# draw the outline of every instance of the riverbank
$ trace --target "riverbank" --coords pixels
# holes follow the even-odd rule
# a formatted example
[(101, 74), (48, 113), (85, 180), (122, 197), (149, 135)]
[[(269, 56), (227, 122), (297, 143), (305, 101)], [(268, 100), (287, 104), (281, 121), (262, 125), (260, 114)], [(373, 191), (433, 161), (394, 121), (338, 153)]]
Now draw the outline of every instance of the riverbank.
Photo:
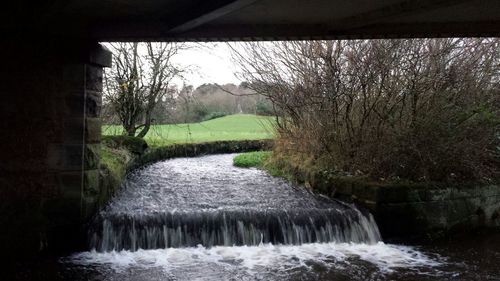
[(323, 194), (329, 197), (348, 202), (352, 202), (370, 211), (374, 216), (384, 239), (435, 239), (452, 234), (466, 232), (483, 228), (500, 228), (500, 184), (462, 183), (417, 183), (406, 181), (374, 181), (362, 176), (354, 176), (330, 172), (319, 169), (313, 164), (302, 160), (276, 156), (272, 157), (268, 156), (267, 160), (253, 163), (253, 165), (263, 169), (275, 176), (280, 176), (304, 185), (315, 192)]
[[(360, 206), (369, 210), (374, 216), (384, 238), (389, 239), (429, 238), (434, 239), (454, 233), (466, 232), (474, 229), (500, 226), (500, 185), (490, 184), (465, 183), (461, 184), (396, 182), (371, 181), (363, 177), (336, 174), (315, 169), (313, 165), (304, 165), (299, 161), (281, 158), (274, 158), (270, 161), (264, 161), (270, 154), (255, 153), (243, 157), (240, 164), (245, 166), (259, 166), (274, 176), (280, 176), (302, 184), (314, 191), (342, 201), (353, 202)], [(140, 139), (120, 136), (108, 136), (103, 138), (100, 178), (100, 191), (98, 207), (102, 207), (117, 190), (128, 171), (159, 161), (177, 157), (190, 157), (208, 154), (245, 152), (269, 149), (272, 145), (272, 140), (230, 141), (223, 141), (172, 145), (148, 149), (146, 142)]]

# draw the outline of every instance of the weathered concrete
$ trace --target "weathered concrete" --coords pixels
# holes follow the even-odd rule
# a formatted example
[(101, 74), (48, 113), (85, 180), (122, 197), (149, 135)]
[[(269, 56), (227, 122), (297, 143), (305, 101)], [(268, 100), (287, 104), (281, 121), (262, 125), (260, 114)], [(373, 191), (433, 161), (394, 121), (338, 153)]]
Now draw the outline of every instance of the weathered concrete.
[(34, 253), (46, 250), (65, 250), (74, 248), (79, 239), (82, 222), (89, 213), (95, 208), (92, 196), (98, 188), (98, 177), (100, 130), (99, 118), (101, 102), (102, 80), (102, 68), (110, 65), (112, 55), (99, 45), (79, 42), (59, 42), (47, 40), (39, 42), (26, 41), (20, 42), (8, 42), (0, 46), (3, 54), (0, 79), (2, 87), (0, 108), (2, 140), (2, 161), (0, 161), (0, 214), (0, 227), (5, 230), (0, 233), (0, 250), (9, 253)]

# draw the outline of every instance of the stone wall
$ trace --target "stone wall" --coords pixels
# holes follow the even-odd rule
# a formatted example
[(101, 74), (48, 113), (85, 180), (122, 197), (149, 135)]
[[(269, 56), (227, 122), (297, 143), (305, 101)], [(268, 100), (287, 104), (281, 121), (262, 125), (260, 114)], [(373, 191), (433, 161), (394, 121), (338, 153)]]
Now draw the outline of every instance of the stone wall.
[(110, 65), (111, 54), (96, 43), (52, 40), (47, 39), (36, 41), (4, 41), (0, 46), (3, 56), (0, 66), (1, 101), (0, 106), (0, 130), (2, 138), (0, 169), (0, 226), (2, 230), (0, 234), (0, 251), (10, 255), (21, 255), (37, 253), (43, 251), (63, 251), (74, 248), (76, 243), (81, 240), (81, 223), (93, 207), (92, 196), (98, 184), (98, 171), (100, 131), (99, 113), (101, 104), (102, 78), (102, 68)]
[(303, 163), (281, 155), (274, 155), (266, 167), (274, 172), (278, 171), (285, 178), (303, 184), (309, 189), (335, 199), (355, 203), (360, 207), (368, 210), (373, 214), (384, 239), (437, 238), (459, 232), (474, 230), (480, 228), (500, 228), (500, 183), (485, 184), (465, 182), (445, 183), (418, 183), (406, 181), (374, 181), (364, 176), (349, 176), (338, 173), (323, 170), (311, 163)]
[(464, 187), (413, 187), (389, 186), (352, 186), (352, 189), (340, 189), (335, 192), (335, 197), (350, 199), (367, 208), (373, 213), (384, 237), (419, 237), (432, 238), (456, 232), (461, 232), (480, 227), (491, 227), (500, 226), (500, 185), (480, 185)]
[(461, 184), (427, 183), (374, 183), (364, 178), (348, 177), (333, 177), (327, 178), (317, 175), (310, 177), (306, 182), (319, 192), (334, 198), (355, 203), (369, 210), (374, 216), (384, 238), (435, 238), (454, 233), (467, 231), (483, 227), (500, 227), (500, 185), (465, 183)]

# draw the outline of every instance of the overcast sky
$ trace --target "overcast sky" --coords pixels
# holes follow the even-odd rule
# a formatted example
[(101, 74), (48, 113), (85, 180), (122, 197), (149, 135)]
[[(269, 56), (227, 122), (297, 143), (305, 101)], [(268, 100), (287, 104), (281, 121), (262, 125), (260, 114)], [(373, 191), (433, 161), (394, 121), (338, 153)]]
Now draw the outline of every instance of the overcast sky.
[(238, 70), (231, 61), (229, 48), (227, 47), (226, 43), (203, 43), (202, 45), (198, 44), (195, 48), (183, 51), (179, 55), (175, 57), (174, 62), (183, 66), (191, 66), (192, 71), (185, 74), (186, 83), (197, 87), (202, 84), (207, 83), (214, 83), (223, 84), (232, 83), (238, 85), (241, 81), (233, 74)]

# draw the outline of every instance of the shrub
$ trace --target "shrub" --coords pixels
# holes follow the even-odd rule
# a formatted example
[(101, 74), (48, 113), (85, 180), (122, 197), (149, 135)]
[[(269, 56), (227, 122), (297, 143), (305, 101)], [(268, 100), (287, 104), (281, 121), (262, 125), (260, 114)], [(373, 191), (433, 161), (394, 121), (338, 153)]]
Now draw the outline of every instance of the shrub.
[(498, 180), (500, 176), (498, 149), (500, 125), (500, 39), (442, 39), (376, 40), (252, 43), (246, 47), (247, 54), (238, 56), (246, 71), (244, 77), (255, 91), (269, 97), (281, 115), (278, 124), (277, 152), (304, 158), (325, 170), (333, 170), (355, 175), (365, 175), (375, 179), (406, 179), (414, 181), (445, 181), (466, 180), (485, 181)]
[(204, 121), (206, 121), (214, 119), (223, 117), (229, 115), (225, 112), (211, 112), (207, 114), (201, 119)]

